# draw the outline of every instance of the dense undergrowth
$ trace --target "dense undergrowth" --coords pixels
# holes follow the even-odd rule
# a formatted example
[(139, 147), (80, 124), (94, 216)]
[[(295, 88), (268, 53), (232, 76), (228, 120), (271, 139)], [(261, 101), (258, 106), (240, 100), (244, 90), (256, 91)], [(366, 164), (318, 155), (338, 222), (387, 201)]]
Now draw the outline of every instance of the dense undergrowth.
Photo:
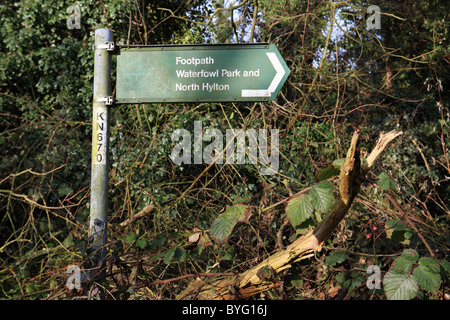
[[(401, 129), (404, 135), (388, 150), (363, 186), (346, 218), (316, 256), (293, 265), (288, 271), (274, 276), (282, 284), (253, 297), (257, 299), (449, 299), (450, 146), (449, 141), (450, 115), (448, 90), (450, 53), (446, 1), (437, 1), (437, 9), (418, 1), (411, 6), (398, 2), (388, 8), (385, 1), (378, 1), (382, 10), (390, 10), (379, 31), (365, 29), (364, 4), (352, 0), (353, 7), (331, 7), (330, 2), (272, 1), (258, 1), (257, 31), (252, 40), (276, 43), (292, 73), (276, 102), (262, 103), (124, 105), (111, 107), (108, 251), (106, 277), (101, 283), (108, 299), (172, 299), (199, 275), (209, 277), (244, 272), (315, 226), (323, 218), (320, 209), (304, 218), (302, 209), (287, 211), (290, 197), (326, 179), (329, 197), (335, 194), (334, 162), (345, 157), (354, 128), (361, 129), (361, 156), (367, 156), (382, 131)], [(87, 299), (88, 290), (68, 290), (69, 265), (82, 267), (88, 256), (87, 236), (89, 221), (93, 55), (92, 49), (94, 28), (112, 28), (117, 43), (164, 43), (247, 42), (255, 5), (251, 0), (233, 11), (241, 15), (237, 29), (229, 27), (229, 11), (219, 11), (208, 24), (214, 9), (207, 1), (192, 1), (180, 7), (177, 2), (149, 1), (121, 6), (82, 0), (82, 29), (67, 30), (66, 22), (71, 1), (48, 1), (1, 4), (0, 113), (0, 297), (8, 299)], [(275, 175), (262, 175), (260, 164), (174, 164), (169, 155), (176, 144), (170, 137), (180, 127), (193, 133), (194, 121), (201, 121), (204, 129), (213, 128), (223, 132), (230, 128), (279, 130), (279, 169)], [(350, 24), (346, 35), (328, 33), (333, 10), (340, 9)], [(376, 270), (382, 286), (369, 289)], [(129, 223), (123, 222), (144, 210), (147, 214)], [(223, 220), (217, 235), (217, 217), (229, 217)], [(403, 286), (407, 296), (398, 296), (399, 286)], [(407, 8), (410, 19), (400, 19)]]

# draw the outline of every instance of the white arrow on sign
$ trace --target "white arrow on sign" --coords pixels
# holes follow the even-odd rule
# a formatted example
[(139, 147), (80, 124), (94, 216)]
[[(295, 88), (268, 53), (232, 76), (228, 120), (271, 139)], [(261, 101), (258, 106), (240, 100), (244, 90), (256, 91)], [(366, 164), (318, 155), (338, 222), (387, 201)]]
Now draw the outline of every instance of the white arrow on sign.
[(270, 85), (268, 89), (264, 90), (242, 90), (241, 94), (243, 98), (244, 97), (270, 97), (271, 95), (276, 89), (278, 85), (281, 81), (285, 73), (285, 71), (282, 66), (275, 53), (271, 52), (267, 52), (266, 54), (277, 72)]

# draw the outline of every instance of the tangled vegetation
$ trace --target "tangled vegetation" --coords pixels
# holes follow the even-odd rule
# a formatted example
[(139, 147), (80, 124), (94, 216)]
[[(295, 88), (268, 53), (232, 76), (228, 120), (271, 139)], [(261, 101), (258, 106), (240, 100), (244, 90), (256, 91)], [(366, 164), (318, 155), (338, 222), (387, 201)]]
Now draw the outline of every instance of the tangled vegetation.
[[(100, 28), (112, 29), (116, 44), (168, 44), (268, 42), (275, 44), (292, 72), (275, 102), (119, 105), (111, 106), (108, 252), (105, 276), (99, 284), (106, 299), (153, 299), (200, 298), (187, 290), (200, 282), (208, 283), (245, 273), (317, 228), (338, 196), (339, 174), (355, 132), (359, 132), (359, 156), (363, 165), (382, 133), (396, 130), (402, 132), (361, 181), (359, 191), (346, 215), (318, 250), (280, 270), (261, 268), (256, 274), (261, 281), (257, 289), (228, 286), (225, 296), (230, 299), (416, 299), (449, 300), (449, 294), (450, 104), (449, 1), (373, 1), (380, 9), (381, 28), (371, 30), (371, 13), (367, 13), (368, 3), (361, 1), (240, 0), (236, 1), (213, 0), (133, 1), (114, 2), (83, 0), (77, 2), (81, 14), (78, 28), (69, 28), (72, 0), (19, 1), (0, 4), (0, 220), (0, 298), (5, 299), (88, 299), (94, 295), (87, 280), (80, 289), (68, 287), (68, 278), (89, 259), (88, 237), (90, 194), (94, 30)], [(260, 164), (176, 164), (169, 158), (176, 143), (170, 137), (176, 129), (194, 130), (194, 122), (200, 120), (204, 129), (277, 129), (279, 133), (279, 168), (275, 175), (262, 175)]]

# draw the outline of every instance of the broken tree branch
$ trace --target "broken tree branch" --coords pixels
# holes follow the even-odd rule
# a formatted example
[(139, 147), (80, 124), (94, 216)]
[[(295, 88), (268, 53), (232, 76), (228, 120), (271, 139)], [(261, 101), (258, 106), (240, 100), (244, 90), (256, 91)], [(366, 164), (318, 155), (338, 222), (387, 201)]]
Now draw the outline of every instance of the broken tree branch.
[(146, 216), (149, 214), (156, 208), (155, 205), (149, 205), (145, 207), (141, 210), (141, 211), (122, 222), (120, 224), (121, 227), (124, 227), (135, 221), (135, 220)]
[(359, 141), (359, 131), (357, 130), (353, 135), (346, 159), (341, 166), (339, 180), (339, 195), (334, 201), (332, 206), (316, 229), (300, 237), (281, 251), (277, 252), (254, 267), (242, 273), (208, 282), (198, 278), (185, 290), (177, 296), (177, 299), (242, 299), (277, 286), (278, 281), (261, 276), (261, 270), (268, 270), (276, 275), (285, 270), (291, 268), (292, 264), (315, 255), (314, 251), (320, 251), (322, 245), (332, 233), (348, 211), (360, 188), (360, 175), (365, 176), (393, 140), (403, 133), (398, 131), (392, 131), (385, 134), (381, 133), (376, 145), (364, 164), (360, 165), (359, 151), (358, 147)]

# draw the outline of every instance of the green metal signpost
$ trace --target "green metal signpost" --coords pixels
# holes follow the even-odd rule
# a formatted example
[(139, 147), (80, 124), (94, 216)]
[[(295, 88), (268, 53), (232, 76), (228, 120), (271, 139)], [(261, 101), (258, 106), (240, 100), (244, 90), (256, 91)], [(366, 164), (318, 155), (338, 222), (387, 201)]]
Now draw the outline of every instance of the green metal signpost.
[[(113, 103), (118, 104), (189, 102), (217, 102), (262, 101), (274, 100), (290, 73), (289, 69), (275, 46), (266, 44), (205, 45), (137, 46), (115, 47), (112, 41), (112, 31), (105, 29), (98, 29), (95, 33), (95, 53), (94, 76), (92, 153), (91, 195), (89, 239), (90, 247), (94, 252), (91, 261), (94, 268), (94, 276), (104, 269), (106, 253), (107, 215), (109, 132), (109, 108)], [(112, 98), (111, 81), (111, 60), (112, 50), (117, 52), (116, 97)]]
[(176, 102), (223, 102), (246, 101), (263, 101), (274, 100), (288, 76), (290, 71), (274, 44), (236, 44), (234, 45), (181, 45), (159, 46), (142, 46), (120, 47), (117, 59), (117, 84), (115, 103), (153, 103)]

